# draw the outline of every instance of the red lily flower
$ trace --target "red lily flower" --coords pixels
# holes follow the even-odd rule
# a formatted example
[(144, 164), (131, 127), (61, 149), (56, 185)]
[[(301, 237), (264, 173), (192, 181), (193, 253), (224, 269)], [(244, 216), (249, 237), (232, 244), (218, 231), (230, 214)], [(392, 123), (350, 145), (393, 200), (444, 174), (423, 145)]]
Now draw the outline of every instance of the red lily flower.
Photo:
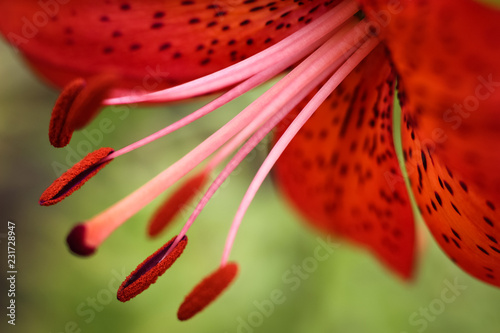
[[(102, 105), (168, 102), (226, 90), (224, 94), (193, 114), (140, 141), (115, 151), (108, 147), (98, 161), (92, 153), (46, 190), (40, 204), (54, 204), (73, 192), (111, 160), (186, 125), (289, 68), (293, 68), (284, 78), (199, 146), (135, 192), (102, 213), (75, 227), (68, 237), (69, 247), (82, 256), (92, 253), (117, 227), (215, 152), (214, 157), (173, 196), (156, 216), (149, 233), (156, 235), (184, 203), (192, 199), (194, 190), (202, 187), (217, 166), (241, 146), (204, 195), (179, 235), (143, 262), (123, 284), (119, 296), (126, 301), (146, 288), (174, 262), (184, 249), (186, 232), (213, 193), (250, 151), (277, 125), (275, 144), (249, 188), (234, 219), (223, 254), (221, 266), (190, 293), (179, 316), (186, 320), (216, 298), (234, 278), (238, 267), (227, 262), (239, 224), (257, 189), (275, 164), (276, 181), (307, 221), (325, 232), (340, 235), (371, 250), (385, 265), (404, 278), (411, 278), (414, 269), (415, 235), (411, 204), (394, 145), (392, 112), (396, 80), (403, 117), (401, 132), (405, 165), (419, 210), (439, 245), (457, 265), (472, 275), (492, 285), (500, 286), (500, 213), (500, 178), (493, 167), (500, 161), (500, 152), (489, 146), (500, 141), (500, 122), (494, 113), (500, 102), (499, 34), (500, 11), (470, 0), (314, 1), (175, 1), (89, 1), (78, 3), (56, 0), (39, 5), (36, 0), (0, 3), (0, 9), (11, 14), (0, 23), (0, 29), (9, 42), (16, 46), (39, 74), (53, 84), (65, 88), (54, 109), (50, 129), (51, 143), (62, 147), (70, 141), (72, 132), (86, 125)], [(356, 15), (361, 8), (366, 18)]]

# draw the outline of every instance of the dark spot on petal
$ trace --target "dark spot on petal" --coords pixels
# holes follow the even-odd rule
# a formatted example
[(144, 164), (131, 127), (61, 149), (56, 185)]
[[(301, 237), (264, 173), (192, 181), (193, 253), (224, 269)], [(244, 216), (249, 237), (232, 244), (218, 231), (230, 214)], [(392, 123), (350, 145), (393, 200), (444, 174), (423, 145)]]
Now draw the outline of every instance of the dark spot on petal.
[(442, 236), (446, 243), (449, 243), (449, 238), (444, 234), (442, 234)]
[(151, 25), (151, 29), (159, 29), (163, 27), (165, 25), (161, 22), (158, 22), (154, 23)]
[(461, 240), (461, 238), (459, 234), (452, 228), (451, 229), (452, 233), (460, 240)]
[(495, 237), (494, 237), (490, 235), (486, 234), (486, 235), (489, 239), (491, 241), (495, 243), (498, 243)]
[(466, 184), (462, 181), (459, 182), (459, 183), (462, 188), (466, 193), (468, 192), (468, 188)]
[(485, 254), (488, 255), (490, 254), (485, 250), (485, 249), (480, 246), (476, 244), (476, 247)]
[(163, 18), (165, 16), (165, 12), (161, 11), (156, 12), (153, 16), (156, 19)]
[(139, 50), (142, 46), (142, 45), (138, 43), (135, 43), (130, 45), (130, 49), (131, 51), (135, 51)]
[(425, 171), (427, 171), (427, 160), (424, 152), (422, 150), (421, 152), (422, 164), (424, 168)]
[(160, 45), (159, 50), (162, 51), (166, 50), (170, 48), (171, 48), (171, 43), (164, 43)]
[(453, 190), (449, 184), (445, 181), (444, 180), (444, 185), (446, 188), (450, 193), (452, 195), (454, 194)]
[(498, 253), (500, 253), (500, 249), (497, 248), (493, 246), (490, 246), (490, 248), (494, 251)]
[(492, 221), (487, 217), (483, 217), (484, 221), (488, 224), (493, 227), (494, 225)]
[(442, 200), (438, 193), (436, 191), (435, 193), (435, 197), (438, 202), (441, 207), (442, 205)]

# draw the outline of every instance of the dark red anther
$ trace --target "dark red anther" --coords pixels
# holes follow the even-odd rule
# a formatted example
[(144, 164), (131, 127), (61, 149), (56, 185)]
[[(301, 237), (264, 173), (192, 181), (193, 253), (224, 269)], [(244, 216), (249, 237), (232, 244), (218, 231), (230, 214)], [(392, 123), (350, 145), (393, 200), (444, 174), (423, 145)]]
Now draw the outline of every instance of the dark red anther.
[(69, 126), (67, 121), (68, 119), (68, 114), (75, 99), (80, 93), (85, 86), (85, 80), (81, 78), (77, 78), (69, 83), (62, 91), (54, 106), (51, 117), (49, 127), (49, 138), (51, 145), (58, 148), (66, 146), (70, 142), (74, 129)]
[(166, 256), (165, 255), (170, 248), (176, 237), (174, 237), (162, 247), (142, 262), (126, 279), (119, 288), (117, 294), (117, 299), (122, 302), (126, 302), (141, 293), (148, 288), (151, 284), (155, 283), (158, 277), (164, 274), (167, 269), (170, 268), (182, 253), (188, 241), (185, 235), (172, 251)]
[(102, 103), (108, 96), (111, 89), (118, 83), (118, 76), (108, 73), (104, 73), (87, 80), (85, 88), (81, 90), (72, 103), (68, 116), (68, 125), (72, 128), (76, 130), (83, 128), (95, 117), (102, 108)]
[(101, 163), (99, 162), (114, 151), (112, 148), (104, 147), (86, 155), (81, 161), (77, 163), (57, 179), (44, 191), (39, 200), (39, 205), (48, 206), (58, 203), (78, 189), (112, 160)]
[(118, 79), (116, 75), (105, 73), (90, 78), (86, 80), (79, 78), (72, 81), (64, 88), (54, 106), (51, 117), (49, 128), (49, 139), (51, 144), (55, 147), (64, 147), (70, 142), (73, 132), (86, 126), (98, 113), (102, 107), (102, 103), (108, 96), (112, 88), (116, 86)]
[(238, 269), (238, 265), (235, 263), (227, 263), (227, 264), (219, 268), (214, 272), (199, 283), (186, 297), (179, 309), (177, 315), (179, 320), (186, 320), (191, 318), (210, 304), (227, 288), (237, 275)]
[(155, 213), (148, 226), (148, 235), (152, 237), (156, 236), (162, 232), (175, 218), (180, 211), (188, 204), (190, 203), (200, 190), (205, 185), (208, 178), (208, 173), (202, 172), (181, 185), (159, 208)]

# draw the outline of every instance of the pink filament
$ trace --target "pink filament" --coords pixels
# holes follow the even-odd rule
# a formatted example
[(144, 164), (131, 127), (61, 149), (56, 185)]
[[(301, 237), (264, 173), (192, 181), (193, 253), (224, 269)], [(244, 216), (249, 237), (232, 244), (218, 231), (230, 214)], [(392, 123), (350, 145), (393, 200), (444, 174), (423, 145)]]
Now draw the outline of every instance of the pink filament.
[[(116, 151), (105, 158), (103, 162), (113, 159), (143, 146), (171, 133), (191, 123), (215, 110), (231, 101), (252, 89), (274, 77), (310, 53), (322, 44), (329, 35), (322, 38), (290, 55), (290, 57), (286, 57), (275, 65), (260, 72), (249, 78), (240, 84), (201, 108), (178, 121), (136, 142)], [(350, 19), (350, 25), (353, 25), (354, 20)]]
[(237, 211), (227, 238), (221, 262), (221, 267), (227, 263), (236, 235), (238, 229), (245, 214), (257, 191), (275, 163), (285, 149), (300, 129), (333, 91), (345, 78), (378, 44), (378, 39), (371, 38), (347, 60), (321, 88), (314, 96), (289, 126), (268, 155), (255, 176), (243, 198), (241, 203)]
[[(289, 92), (285, 95), (288, 100), (281, 109), (272, 116), (243, 146), (220, 173), (208, 189), (196, 207), (179, 234), (173, 244), (174, 246), (186, 233), (212, 196), (227, 178), (248, 154), (302, 99), (303, 99), (345, 61), (344, 56), (349, 56), (353, 51), (353, 47), (346, 53), (342, 52), (343, 47), (352, 43), (352, 39), (357, 29), (344, 29), (325, 43), (325, 44), (312, 55), (302, 62), (297, 69), (301, 66), (305, 68), (311, 68), (309, 72), (314, 72), (314, 74), (308, 73), (311, 77), (310, 81), (305, 81), (302, 88), (294, 94)], [(359, 23), (358, 28), (364, 27), (364, 23)], [(233, 139), (239, 145), (238, 136)], [(323, 61), (322, 67), (319, 67)]]
[[(143, 207), (208, 157), (227, 142), (235, 149), (277, 113), (287, 108), (291, 109), (300, 99), (306, 96), (305, 88), (311, 86), (311, 82), (317, 85), (328, 76), (323, 73), (335, 60), (341, 57), (358, 41), (355, 37), (364, 36), (366, 29), (366, 22), (360, 22), (354, 29), (352, 21), (334, 35), (286, 76), (270, 89), (217, 131), (186, 155), (140, 188), (100, 214), (85, 222), (86, 234), (86, 246), (98, 247), (112, 232)], [(226, 145), (225, 152), (226, 156), (232, 152)], [(267, 73), (261, 75), (270, 75), (271, 70)], [(298, 57), (295, 54), (288, 57)]]

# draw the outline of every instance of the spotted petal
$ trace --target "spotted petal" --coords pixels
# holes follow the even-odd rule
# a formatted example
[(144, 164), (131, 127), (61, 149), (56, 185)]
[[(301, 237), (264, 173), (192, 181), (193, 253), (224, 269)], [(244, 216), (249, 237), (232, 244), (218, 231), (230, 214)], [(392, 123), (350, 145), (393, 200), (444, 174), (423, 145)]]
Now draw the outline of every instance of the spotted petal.
[[(390, 15), (389, 25), (382, 31), (404, 88), (401, 102), (407, 106), (408, 119), (420, 139), (435, 147), (434, 155), (463, 176), (469, 185), (473, 184), (481, 189), (484, 196), (491, 200), (500, 200), (500, 175), (496, 167), (500, 162), (500, 151), (492, 148), (492, 144), (500, 142), (500, 119), (497, 114), (500, 103), (500, 10), (471, 0), (442, 0), (438, 1), (404, 1), (399, 13)], [(367, 12), (375, 13), (385, 9), (378, 7)]]
[(496, 147), (500, 141), (500, 120), (498, 113), (500, 102), (500, 11), (474, 1), (466, 0), (443, 0), (439, 1), (408, 1), (399, 14), (394, 15), (384, 36), (401, 79), (401, 101), (404, 113), (403, 142), (408, 171), (417, 202), (425, 220), (435, 238), (449, 257), (470, 274), (493, 285), (500, 286), (500, 215), (497, 209), (500, 205), (500, 174), (497, 169), (500, 162), (500, 151)]
[(156, 90), (169, 85), (185, 82), (216, 71), (254, 54), (290, 35), (327, 10), (335, 1), (325, 2), (317, 0), (305, 2), (289, 1), (270, 2), (262, 0), (248, 1), (239, 0), (223, 1), (202, 0), (188, 1), (147, 0), (143, 1), (90, 0), (86, 1), (55, 1), (19, 0), (0, 2), (0, 12), (7, 13), (0, 21), (0, 30), (7, 40), (18, 47), (31, 64), (48, 80), (61, 87), (76, 77), (87, 78), (103, 72), (111, 72), (122, 77), (121, 85), (148, 90)]
[[(394, 83), (394, 75), (389, 64), (386, 60), (383, 48), (378, 48), (347, 78), (316, 112), (290, 144), (278, 161), (276, 168), (276, 178), (286, 194), (312, 225), (327, 232), (343, 236), (370, 249), (388, 266), (405, 278), (409, 278), (412, 274), (414, 259), (414, 229), (412, 211), (404, 184), (391, 182), (392, 177), (401, 177), (392, 137), (392, 114)], [(286, 121), (278, 129), (278, 136), (286, 127)]]

